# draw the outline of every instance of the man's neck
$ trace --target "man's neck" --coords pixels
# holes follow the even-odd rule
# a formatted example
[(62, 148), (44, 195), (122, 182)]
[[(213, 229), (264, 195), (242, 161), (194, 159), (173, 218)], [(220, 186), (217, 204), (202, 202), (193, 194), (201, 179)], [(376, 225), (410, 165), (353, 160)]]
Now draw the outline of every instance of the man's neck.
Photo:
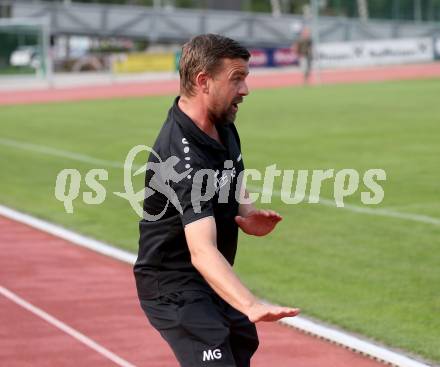
[(214, 123), (209, 120), (208, 111), (204, 104), (198, 101), (194, 98), (189, 98), (181, 95), (178, 102), (178, 106), (199, 128), (209, 136), (214, 139), (220, 142), (220, 138), (218, 132)]

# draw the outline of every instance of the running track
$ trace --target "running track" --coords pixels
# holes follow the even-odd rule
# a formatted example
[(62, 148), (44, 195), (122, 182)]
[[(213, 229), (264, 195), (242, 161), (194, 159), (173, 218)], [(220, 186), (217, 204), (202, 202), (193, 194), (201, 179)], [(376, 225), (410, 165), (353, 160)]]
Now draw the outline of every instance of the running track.
[[(138, 304), (131, 267), (127, 264), (72, 244), (67, 241), (25, 225), (0, 216), (0, 288), (3, 292), (0, 296), (0, 364), (8, 367), (23, 366), (126, 366), (171, 367), (178, 366), (169, 348), (149, 325)], [(305, 334), (292, 328), (273, 323), (258, 324), (261, 346), (254, 360), (253, 367), (378, 367), (384, 365), (346, 349)], [(160, 82), (121, 84), (110, 86), (96, 86), (30, 91), (0, 92), (0, 105), (19, 104), (171, 94), (177, 94), (178, 81), (172, 80)], [(427, 64), (396, 67), (387, 67), (359, 70), (324, 71), (321, 76), (321, 83), (340, 83), (414, 79), (440, 77), (440, 64)], [(300, 73), (269, 73), (249, 77), (250, 89), (300, 85), (302, 81)], [(21, 300), (31, 305), (26, 309), (16, 303)], [(4, 292), (9, 292), (10, 298), (5, 297)], [(19, 301), (14, 302), (10, 297), (16, 297)]]
[[(72, 244), (67, 241), (6, 218), (0, 216), (0, 285), (24, 300), (84, 335), (132, 365), (151, 367), (170, 367), (177, 366), (171, 351), (156, 331), (150, 327), (138, 304), (131, 266), (127, 264)], [(38, 316), (0, 294), (0, 365), (9, 367), (28, 366), (113, 366), (117, 364)], [(253, 367), (378, 367), (383, 365), (346, 349), (302, 333), (292, 328), (273, 323), (258, 324), (261, 346), (254, 360)]]
[[(178, 93), (178, 80), (166, 80), (137, 83), (118, 83), (113, 85), (77, 87), (37, 90), (26, 90), (26, 88), (16, 91), (0, 91), (0, 105), (23, 104), (92, 99), (108, 99), (122, 97), (138, 97), (152, 95), (174, 95)], [(329, 70), (321, 72), (320, 83), (325, 84), (396, 80), (405, 80), (431, 78), (440, 78), (440, 63), (374, 67), (359, 69), (349, 69)], [(248, 79), (250, 90), (258, 88), (272, 88), (302, 85), (302, 75), (297, 72), (289, 72), (265, 72), (251, 74)], [(311, 83), (316, 85), (317, 79), (312, 74)]]

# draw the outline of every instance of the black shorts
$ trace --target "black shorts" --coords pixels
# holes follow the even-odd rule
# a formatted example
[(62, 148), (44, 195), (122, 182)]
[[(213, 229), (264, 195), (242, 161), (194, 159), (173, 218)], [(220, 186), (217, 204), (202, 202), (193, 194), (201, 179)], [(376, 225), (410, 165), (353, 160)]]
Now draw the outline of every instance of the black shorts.
[(198, 291), (182, 291), (169, 294), (153, 300), (141, 300), (141, 306), (150, 322), (160, 333), (170, 346), (182, 367), (207, 367), (211, 366), (234, 367), (249, 367), (251, 358), (258, 347), (258, 337), (255, 325), (243, 314), (232, 307), (215, 294)]

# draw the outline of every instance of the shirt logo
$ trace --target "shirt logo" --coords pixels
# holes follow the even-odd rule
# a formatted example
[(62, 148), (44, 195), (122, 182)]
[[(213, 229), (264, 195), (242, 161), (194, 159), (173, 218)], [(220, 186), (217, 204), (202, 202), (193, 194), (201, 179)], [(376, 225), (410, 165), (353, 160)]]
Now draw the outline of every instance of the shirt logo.
[(218, 360), (222, 358), (222, 354), (220, 349), (213, 349), (215, 350), (208, 349), (210, 350), (203, 351), (203, 356), (202, 360), (205, 361), (209, 361)]
[(225, 166), (226, 170), (224, 170), (220, 177), (220, 170), (216, 170), (214, 174), (214, 184), (215, 192), (218, 194), (221, 188), (227, 184), (232, 183), (234, 178), (235, 178), (237, 173), (236, 169), (233, 165), (233, 164), (232, 160), (229, 160), (225, 161)]

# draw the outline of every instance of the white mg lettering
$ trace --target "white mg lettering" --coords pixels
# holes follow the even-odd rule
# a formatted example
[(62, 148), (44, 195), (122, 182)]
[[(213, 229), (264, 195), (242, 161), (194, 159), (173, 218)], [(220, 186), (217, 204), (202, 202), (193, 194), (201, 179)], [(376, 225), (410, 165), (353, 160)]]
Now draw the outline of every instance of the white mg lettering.
[(222, 354), (220, 349), (213, 349), (215, 350), (211, 350), (203, 351), (203, 361), (211, 361), (215, 359), (217, 359), (217, 360), (222, 358)]

